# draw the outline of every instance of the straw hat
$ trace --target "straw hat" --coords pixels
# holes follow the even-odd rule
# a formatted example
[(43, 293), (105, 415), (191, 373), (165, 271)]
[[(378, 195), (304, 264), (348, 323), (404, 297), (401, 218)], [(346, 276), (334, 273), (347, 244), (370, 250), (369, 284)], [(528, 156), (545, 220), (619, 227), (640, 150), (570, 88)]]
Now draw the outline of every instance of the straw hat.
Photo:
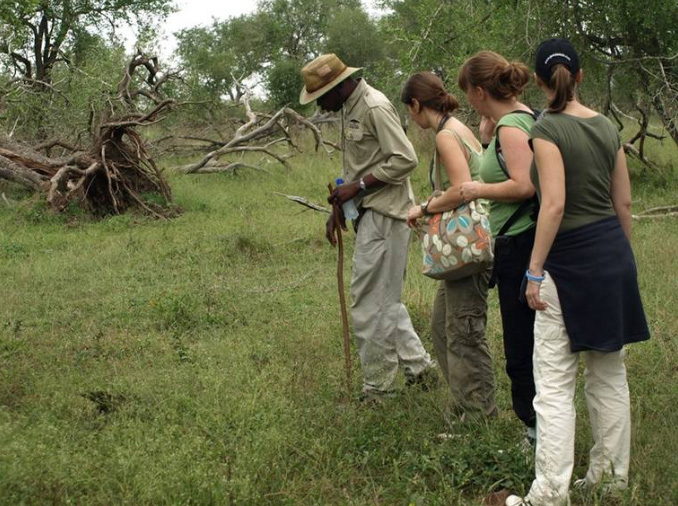
[(302, 105), (312, 102), (326, 93), (348, 77), (362, 68), (347, 67), (335, 54), (325, 54), (318, 57), (303, 67), (301, 71), (305, 86), (301, 91), (299, 100)]

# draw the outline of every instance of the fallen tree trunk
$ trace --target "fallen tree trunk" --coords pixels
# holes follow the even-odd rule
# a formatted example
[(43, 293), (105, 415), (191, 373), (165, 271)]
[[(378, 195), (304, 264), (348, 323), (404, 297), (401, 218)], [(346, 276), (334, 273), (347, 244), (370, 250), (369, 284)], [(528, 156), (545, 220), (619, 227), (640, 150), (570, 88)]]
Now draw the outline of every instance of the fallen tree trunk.
[[(98, 122), (92, 125), (91, 145), (85, 148), (73, 145), (64, 140), (54, 139), (34, 147), (20, 143), (7, 136), (0, 136), (0, 177), (44, 195), (49, 206), (56, 211), (64, 211), (73, 201), (95, 215), (120, 214), (131, 208), (137, 208), (157, 217), (167, 216), (171, 199), (170, 188), (148, 151), (142, 138), (134, 129), (161, 121), (174, 104), (173, 100), (161, 98), (158, 85), (166, 81), (167, 76), (157, 77), (157, 60), (138, 53), (125, 70), (125, 74), (118, 87), (117, 96), (108, 99)], [(149, 74), (145, 81), (150, 90), (132, 90), (130, 86), (131, 75), (138, 68), (146, 68)], [(39, 150), (49, 150), (57, 145), (69, 153), (61, 157), (44, 156)], [(140, 96), (145, 97), (152, 104), (144, 110), (137, 109), (135, 99)]]

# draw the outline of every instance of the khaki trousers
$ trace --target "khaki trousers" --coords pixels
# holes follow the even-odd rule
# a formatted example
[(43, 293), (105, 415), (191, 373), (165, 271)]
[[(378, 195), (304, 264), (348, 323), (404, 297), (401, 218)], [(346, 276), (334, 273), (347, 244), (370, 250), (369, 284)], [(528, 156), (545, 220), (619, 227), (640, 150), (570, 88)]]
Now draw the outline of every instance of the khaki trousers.
[(410, 231), (404, 221), (394, 219), (368, 209), (363, 216), (359, 224), (353, 259), (353, 271), (350, 291), (352, 300), (351, 311), (354, 333), (362, 367), (363, 379), (363, 391), (375, 394), (387, 394), (393, 391), (399, 364), (403, 366), (405, 374), (415, 376), (434, 365), (413, 328), (408, 312), (401, 300), (409, 243)]
[(548, 303), (546, 311), (537, 311), (535, 323), (534, 371), (536, 390), (534, 405), (537, 416), (537, 444), (535, 462), (536, 477), (525, 500), (533, 506), (561, 506), (570, 504), (568, 491), (574, 463), (575, 419), (574, 395), (580, 354), (585, 358), (585, 394), (593, 433), (594, 445), (590, 452), (589, 468), (586, 477), (586, 486), (594, 486), (601, 483), (610, 488), (626, 488), (630, 455), (630, 402), (624, 362), (624, 351), (612, 352), (589, 351), (574, 353), (570, 352), (570, 343), (564, 323), (554, 280), (546, 273), (540, 289), (540, 298)]
[(492, 416), (497, 414), (495, 399), (495, 386), (491, 355), (486, 340), (487, 306), (488, 283), (491, 271), (487, 271), (457, 280), (441, 282), (434, 301), (431, 321), (433, 342), (437, 360), (452, 394), (452, 409), (474, 415)]

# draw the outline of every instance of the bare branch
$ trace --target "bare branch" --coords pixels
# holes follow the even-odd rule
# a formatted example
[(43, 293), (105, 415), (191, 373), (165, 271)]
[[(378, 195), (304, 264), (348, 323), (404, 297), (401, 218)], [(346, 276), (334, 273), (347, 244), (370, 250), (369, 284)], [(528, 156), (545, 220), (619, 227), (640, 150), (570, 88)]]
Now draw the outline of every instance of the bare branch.
[(277, 195), (282, 196), (299, 204), (313, 210), (329, 214), (331, 213), (331, 210), (323, 206), (318, 205), (311, 202), (304, 198), (299, 196), (289, 195), (277, 192), (272, 192)]
[(32, 147), (37, 151), (44, 150), (48, 150), (53, 147), (59, 146), (74, 152), (79, 151), (83, 151), (84, 149), (76, 146), (65, 141), (60, 139), (52, 139)]
[(205, 174), (212, 173), (216, 173), (231, 172), (235, 173), (237, 169), (242, 168), (247, 168), (263, 172), (270, 174), (270, 172), (260, 167), (242, 162), (236, 162), (223, 166), (213, 165), (201, 168), (197, 173)]
[(314, 136), (316, 144), (315, 145), (315, 150), (318, 150), (319, 146), (323, 147), (328, 155), (333, 154), (326, 146), (330, 146), (336, 150), (341, 150), (340, 146), (335, 143), (325, 141), (319, 128), (311, 122), (292, 109), (288, 108), (285, 108), (285, 113), (296, 121), (310, 129)]
[[(245, 134), (241, 133), (240, 135), (236, 134), (229, 142), (219, 149), (209, 153), (199, 161), (184, 167), (180, 170), (185, 173), (192, 173), (196, 172), (203, 167), (210, 161), (215, 158), (234, 151), (233, 148), (250, 140), (267, 131), (276, 124), (277, 119), (284, 114), (284, 108), (282, 108), (263, 125), (250, 132)], [(279, 160), (286, 166), (286, 162)], [(257, 151), (263, 151), (259, 147)], [(275, 155), (271, 155), (277, 158), (279, 158)]]

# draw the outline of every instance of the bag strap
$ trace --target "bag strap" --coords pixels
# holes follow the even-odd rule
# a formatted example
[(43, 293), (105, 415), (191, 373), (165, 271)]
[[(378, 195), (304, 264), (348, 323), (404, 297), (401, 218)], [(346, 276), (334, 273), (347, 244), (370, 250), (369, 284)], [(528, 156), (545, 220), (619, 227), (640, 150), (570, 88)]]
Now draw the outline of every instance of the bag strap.
[[(430, 182), (432, 186), (433, 192), (440, 190), (442, 191), (442, 176), (439, 165), (437, 159), (437, 147), (434, 152), (429, 171)], [(436, 134), (440, 132), (443, 128), (446, 122), (450, 119), (451, 115), (446, 113), (441, 119), (436, 129)]]
[[(498, 234), (500, 236), (505, 234), (510, 228), (523, 214), (531, 205), (534, 205), (536, 210), (540, 206), (536, 194), (533, 197), (525, 200), (521, 204), (505, 223), (501, 228)], [(499, 166), (505, 174), (507, 178), (510, 178), (501, 148), (499, 133), (499, 127), (497, 127), (495, 139), (495, 152)], [(541, 115), (541, 111), (535, 110), (528, 111), (522, 110), (515, 110), (508, 114), (529, 114), (536, 122)]]
[(505, 234), (510, 228), (523, 214), (532, 204), (536, 202), (536, 197), (533, 197), (523, 201), (519, 207), (514, 212), (504, 224), (498, 232), (497, 236), (501, 236)]
[[(500, 126), (498, 126), (496, 130), (495, 141), (495, 152), (497, 159), (499, 165), (501, 169), (505, 174), (507, 178), (510, 178), (502, 151), (500, 141), (499, 132)], [(536, 122), (541, 115), (541, 111), (537, 110), (532, 110), (528, 111), (522, 110), (515, 110), (508, 114), (525, 114), (530, 115)]]

